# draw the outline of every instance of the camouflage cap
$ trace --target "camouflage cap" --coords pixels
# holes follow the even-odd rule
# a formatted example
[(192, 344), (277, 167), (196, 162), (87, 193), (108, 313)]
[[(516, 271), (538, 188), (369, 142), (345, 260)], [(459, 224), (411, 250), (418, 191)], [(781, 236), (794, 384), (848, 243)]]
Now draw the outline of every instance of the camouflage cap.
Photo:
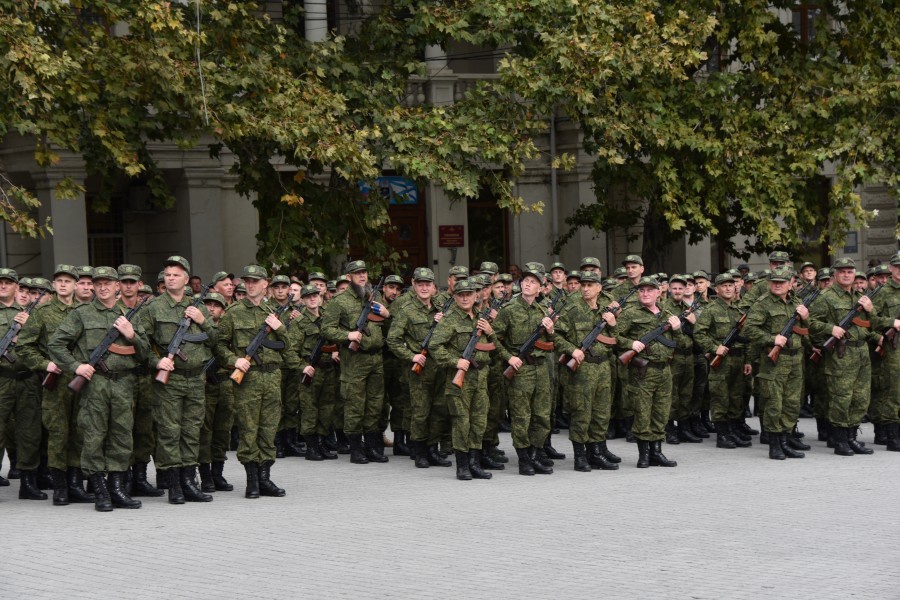
[(875, 275), (874, 269), (870, 269), (865, 273), (861, 272), (863, 271), (856, 270), (855, 275), (855, 279), (861, 279), (865, 280)]
[(882, 264), (874, 266), (873, 270), (875, 275), (883, 275), (890, 274), (890, 270), (888, 265)]
[(691, 283), (695, 283), (695, 277), (693, 273), (684, 273), (683, 276), (686, 283), (690, 282)]
[(291, 282), (289, 277), (285, 275), (276, 275), (271, 278), (270, 285), (274, 286), (281, 284), (289, 286)]
[(714, 285), (718, 286), (719, 285), (729, 283), (734, 284), (734, 279), (730, 274), (726, 273), (722, 273), (715, 278)]
[(350, 273), (358, 272), (363, 271), (367, 271), (367, 267), (365, 261), (361, 260), (355, 260), (350, 262), (346, 265), (345, 272), (349, 274)]
[(615, 288), (619, 283), (613, 278), (606, 278), (603, 283), (603, 291), (609, 291)]
[(642, 265), (644, 264), (642, 258), (638, 255), (628, 255), (622, 262), (622, 266), (629, 264), (629, 263)]
[(450, 268), (449, 272), (449, 276), (455, 277), (458, 279), (464, 279), (469, 277), (469, 271), (467, 267), (462, 265), (458, 265)]
[(302, 286), (300, 293), (301, 298), (319, 294), (319, 289), (315, 285), (311, 284), (306, 285)]
[(336, 281), (334, 280), (328, 280), (326, 283), (326, 288), (327, 290), (332, 292), (336, 291)]
[(525, 270), (527, 271), (538, 272), (542, 274), (546, 272), (545, 268), (543, 263), (533, 261), (525, 263)]
[(758, 274), (757, 274), (753, 272), (748, 272), (747, 274), (743, 276), (743, 281), (748, 282), (756, 282), (759, 278)]
[(512, 295), (521, 294), (521, 287), (517, 284), (514, 283), (512, 286)]
[(786, 263), (790, 262), (790, 258), (787, 252), (781, 251), (775, 251), (770, 253), (767, 260), (771, 263)]
[(849, 268), (856, 269), (855, 261), (851, 259), (846, 257), (842, 257), (834, 261), (831, 267), (832, 271), (834, 270), (841, 269)]
[(578, 270), (572, 270), (567, 273), (567, 277), (566, 278), (567, 280), (572, 279), (581, 280), (582, 275), (582, 271)]
[(164, 262), (164, 266), (179, 266), (185, 270), (188, 275), (192, 274), (189, 261), (185, 258), (181, 256), (175, 255), (167, 258)]
[(900, 253), (899, 253), (892, 256), (889, 264), (895, 266), (900, 266)]
[(652, 287), (659, 290), (660, 285), (658, 281), (653, 277), (641, 277), (635, 287), (639, 288), (644, 287)]
[(158, 273), (157, 280), (157, 284), (164, 282), (164, 273), (165, 272), (161, 271)]
[(30, 277), (21, 277), (17, 282), (20, 287), (29, 289), (33, 287), (32, 280)]
[(430, 268), (424, 267), (419, 267), (414, 270), (412, 279), (415, 281), (425, 281), (434, 282), (435, 280), (434, 272)]
[(473, 293), (477, 291), (477, 284), (471, 279), (462, 280), (456, 283), (453, 290), (454, 295), (465, 293)]
[(212, 286), (226, 279), (233, 278), (233, 275), (228, 273), (224, 271), (219, 271), (214, 274), (211, 279)]
[(502, 273), (498, 275), (498, 281), (511, 284), (513, 282), (512, 275), (508, 273)]
[(537, 269), (529, 268), (529, 266), (534, 266), (538, 263), (526, 263), (526, 267), (522, 272), (521, 280), (523, 280), (528, 276), (532, 277), (537, 279), (539, 283), (543, 284), (544, 280), (543, 271)]
[(742, 263), (737, 265), (736, 269), (739, 271), (750, 271), (750, 267), (747, 263)]
[(580, 280), (582, 284), (589, 283), (602, 283), (601, 278), (596, 272), (592, 271), (583, 271), (580, 275)]
[(152, 295), (153, 294), (153, 290), (152, 289), (149, 285), (145, 284), (139, 288), (139, 293), (144, 294)]
[(481, 263), (479, 271), (483, 273), (488, 273), (492, 275), (499, 273), (499, 266), (495, 262), (486, 261)]
[(92, 266), (87, 265), (84, 265), (76, 267), (76, 271), (79, 279), (84, 277), (93, 278), (93, 272), (94, 270)]
[(75, 266), (67, 264), (57, 264), (53, 274), (54, 278), (59, 275), (67, 275), (77, 280), (80, 277)]
[(118, 281), (119, 278), (118, 273), (114, 268), (106, 266), (101, 266), (93, 269), (93, 280), (107, 280)]
[(266, 269), (258, 265), (248, 265), (243, 268), (241, 276), (242, 279), (266, 279), (269, 277)]
[(246, 288), (243, 282), (236, 285), (234, 291), (236, 293), (241, 293), (246, 294), (247, 292)]
[(490, 276), (488, 275), (479, 274), (471, 277), (467, 280), (473, 283), (478, 290), (482, 289), (490, 285)]
[(695, 281), (699, 279), (703, 279), (708, 280), (710, 279), (709, 275), (706, 271), (702, 270), (698, 270), (694, 272), (693, 273), (693, 277)]
[(549, 268), (549, 272), (551, 272), (557, 269), (559, 269), (565, 272), (566, 270), (565, 265), (559, 262), (555, 262), (551, 264)]
[(37, 277), (32, 279), (32, 286), (35, 288), (47, 291), (48, 292), (52, 291), (52, 285), (50, 281), (45, 278), (41, 277)]
[(668, 274), (664, 272), (660, 272), (655, 275), (656, 278), (661, 282), (668, 282), (670, 278)]
[(120, 281), (140, 281), (142, 276), (142, 271), (139, 266), (131, 264), (123, 264), (118, 267), (117, 271)]
[(625, 278), (627, 277), (627, 273), (624, 267), (620, 267), (616, 268), (613, 274), (614, 278)]
[(350, 282), (350, 278), (345, 275), (341, 275), (336, 278), (335, 282), (335, 286), (336, 286), (342, 283), (346, 283), (349, 284)]
[(307, 278), (310, 283), (315, 280), (319, 280), (327, 283), (328, 279), (324, 273), (320, 271), (310, 271)]
[(392, 284), (400, 286), (402, 288), (405, 284), (403, 279), (397, 275), (393, 274), (385, 277), (384, 282), (385, 285)]
[(742, 276), (741, 275), (737, 269), (729, 269), (729, 270), (725, 272), (733, 278), (739, 278)]
[(669, 283), (671, 284), (677, 282), (679, 282), (686, 285), (687, 281), (686, 277), (682, 274), (673, 274), (669, 279)]
[(584, 270), (584, 267), (588, 266), (591, 267), (595, 267), (599, 269), (603, 269), (601, 263), (599, 259), (595, 257), (587, 256), (589, 257), (582, 257), (580, 265), (581, 270)]
[(815, 271), (816, 267), (815, 264), (811, 262), (807, 261), (805, 262), (804, 262), (800, 265), (799, 270), (801, 271), (806, 268), (809, 267), (813, 268)]
[(773, 270), (769, 277), (769, 281), (778, 282), (786, 282), (790, 280), (792, 276), (791, 269), (784, 267), (780, 267)]
[(206, 295), (203, 302), (214, 302), (219, 303), (222, 307), (226, 307), (227, 305), (225, 298), (220, 294), (213, 291), (209, 291)]

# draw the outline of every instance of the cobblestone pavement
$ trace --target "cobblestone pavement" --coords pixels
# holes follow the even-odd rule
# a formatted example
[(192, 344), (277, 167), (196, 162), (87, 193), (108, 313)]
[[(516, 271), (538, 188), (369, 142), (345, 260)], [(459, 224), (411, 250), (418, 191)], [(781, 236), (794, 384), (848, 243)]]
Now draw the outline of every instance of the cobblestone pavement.
[[(565, 432), (553, 439), (556, 447), (569, 455), (552, 476), (519, 477), (508, 434), (502, 440), (511, 462), (490, 481), (457, 482), (452, 468), (415, 469), (407, 458), (395, 457), (388, 464), (351, 465), (347, 457), (319, 464), (296, 458), (277, 461), (272, 479), (287, 490), (287, 498), (244, 500), (242, 467), (231, 457), (225, 471), (237, 490), (217, 493), (212, 504), (171, 506), (163, 499), (145, 499), (141, 510), (99, 514), (89, 505), (51, 506), (51, 502), (17, 501), (17, 482), (0, 490), (0, 598), (439, 598), (754, 598), (868, 598), (880, 600), (900, 598), (900, 502), (900, 455), (878, 448), (873, 456), (837, 457), (817, 441), (805, 460), (771, 461), (760, 444), (745, 450), (717, 450), (712, 442), (663, 447), (680, 465), (674, 469), (635, 469), (637, 447), (616, 439), (609, 446), (624, 458), (618, 472), (575, 473)], [(872, 426), (865, 425), (862, 438), (871, 445)], [(802, 420), (808, 434), (814, 434), (813, 421)]]

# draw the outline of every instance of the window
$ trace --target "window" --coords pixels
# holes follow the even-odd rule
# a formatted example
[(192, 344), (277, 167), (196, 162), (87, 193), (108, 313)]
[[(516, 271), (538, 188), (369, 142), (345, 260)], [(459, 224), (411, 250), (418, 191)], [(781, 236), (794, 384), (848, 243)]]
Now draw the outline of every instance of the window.
[(799, 3), (792, 11), (793, 27), (798, 34), (802, 43), (806, 44), (815, 40), (817, 28), (822, 23), (821, 19), (824, 15), (822, 10), (816, 3)]

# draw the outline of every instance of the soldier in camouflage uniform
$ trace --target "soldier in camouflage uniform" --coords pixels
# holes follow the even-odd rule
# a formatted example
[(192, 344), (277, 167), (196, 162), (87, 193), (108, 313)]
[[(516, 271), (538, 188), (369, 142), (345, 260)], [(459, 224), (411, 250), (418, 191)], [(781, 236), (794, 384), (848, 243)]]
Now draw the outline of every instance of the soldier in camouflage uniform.
[[(611, 345), (615, 344), (614, 331), (616, 320), (614, 313), (606, 308), (616, 302), (612, 296), (601, 291), (601, 279), (598, 273), (586, 270), (580, 274), (581, 297), (572, 299), (566, 306), (556, 324), (556, 349), (565, 360), (560, 362), (565, 372), (562, 376), (568, 379), (564, 388), (566, 395), (565, 399), (569, 415), (569, 437), (573, 447), (576, 471), (590, 472), (594, 466), (604, 470), (616, 470), (621, 459), (609, 451), (606, 442), (612, 404)], [(607, 324), (601, 335), (608, 339), (594, 341), (592, 347), (586, 352), (581, 349), (582, 341), (602, 319)], [(576, 361), (576, 371), (572, 372), (567, 366), (569, 357)]]
[(900, 452), (900, 376), (900, 319), (900, 254), (895, 254), (890, 261), (890, 278), (873, 301), (877, 316), (873, 321), (873, 330), (881, 335), (876, 351), (878, 362), (873, 375), (879, 386), (879, 397), (874, 409), (870, 409), (874, 422), (879, 429), (888, 451)]
[[(118, 273), (113, 267), (98, 267), (94, 270), (93, 285), (96, 298), (91, 302), (77, 306), (56, 329), (49, 341), (48, 348), (51, 360), (66, 373), (73, 373), (88, 380), (82, 392), (82, 400), (78, 421), (84, 435), (81, 463), (93, 486), (96, 511), (110, 512), (114, 506), (121, 508), (141, 508), (140, 501), (132, 499), (124, 488), (124, 473), (128, 469), (133, 447), (132, 441), (135, 368), (149, 357), (149, 342), (137, 318), (133, 324), (125, 316), (126, 308), (114, 298), (118, 287)], [(104, 359), (108, 372), (87, 363), (90, 354), (113, 328), (120, 333)], [(109, 488), (104, 478), (109, 472)]]
[[(285, 491), (270, 480), (271, 468), (275, 461), (275, 438), (281, 415), (281, 368), (285, 357), (291, 350), (289, 337), (272, 304), (264, 300), (268, 284), (266, 270), (258, 265), (244, 266), (241, 278), (247, 291), (246, 297), (230, 306), (218, 325), (216, 344), (216, 357), (220, 365), (244, 373), (242, 382), (233, 386), (234, 415), (239, 432), (238, 460), (244, 465), (247, 477), (246, 498), (257, 498), (261, 496), (284, 497)], [(256, 354), (259, 364), (247, 358), (246, 349), (264, 326), (267, 331), (266, 342)]]
[[(487, 371), (490, 360), (490, 353), (494, 348), (492, 327), (488, 319), (475, 312), (474, 307), (476, 292), (474, 282), (470, 279), (456, 283), (454, 290), (454, 304), (440, 321), (435, 329), (430, 345), (434, 363), (446, 370), (444, 393), (452, 420), (452, 436), (457, 468), (456, 475), (458, 480), (491, 479), (492, 474), (481, 468), (481, 455), (488, 408), (487, 389)], [(474, 354), (471, 360), (463, 359), (462, 355), (476, 328), (479, 334)], [(464, 378), (461, 387), (453, 382), (458, 370)]]
[[(839, 340), (831, 351), (822, 350), (821, 370), (828, 392), (829, 405), (828, 420), (835, 454), (849, 456), (856, 454), (872, 454), (873, 450), (857, 440), (857, 429), (868, 407), (870, 397), (871, 375), (871, 365), (867, 342), (877, 342), (881, 335), (870, 330), (871, 324), (862, 320), (879, 318), (870, 299), (853, 289), (856, 267), (852, 259), (842, 258), (833, 263), (834, 284), (821, 294), (810, 306), (810, 333), (813, 344), (820, 347), (831, 335)], [(859, 319), (845, 330), (836, 325), (857, 303), (863, 308)]]
[[(305, 456), (306, 449), (299, 437), (300, 408), (299, 389), (300, 372), (296, 369), (296, 365), (284, 364), (281, 370), (281, 383), (282, 415), (275, 441), (276, 445), (276, 458)], [(286, 312), (282, 313), (281, 320), (286, 326), (289, 333), (293, 327), (293, 321), (299, 316), (300, 311), (292, 305), (296, 302), (292, 299), (290, 289), (291, 283), (289, 278), (285, 275), (276, 275), (271, 278), (268, 288), (275, 308), (291, 305)]]
[[(629, 370), (627, 396), (631, 399), (634, 412), (633, 433), (637, 441), (639, 452), (638, 468), (646, 468), (650, 466), (675, 467), (677, 463), (668, 459), (662, 452), (661, 447), (670, 411), (672, 382), (669, 364), (673, 355), (674, 341), (680, 333), (682, 323), (677, 315), (657, 305), (660, 293), (659, 284), (654, 278), (644, 277), (637, 282), (638, 305), (626, 307), (619, 315), (616, 331), (617, 345), (627, 350), (632, 350), (640, 355), (629, 363)], [(662, 335), (667, 341), (655, 341), (646, 346), (640, 341), (642, 337), (667, 322), (671, 329)], [(647, 362), (642, 366), (639, 358)]]
[[(694, 369), (693, 338), (688, 334), (676, 337), (676, 346), (670, 367), (673, 384), (671, 405), (666, 439), (669, 444), (690, 443), (701, 443), (703, 438), (695, 434), (691, 412), (691, 402), (694, 386)], [(695, 286), (692, 274), (671, 276), (669, 283), (670, 296), (660, 305), (674, 314), (679, 314), (687, 310), (694, 301)], [(693, 313), (687, 316), (688, 321), (684, 329), (688, 331), (696, 317)]]
[(708, 379), (709, 385), (711, 418), (716, 428), (718, 448), (750, 447), (752, 443), (744, 438), (739, 429), (744, 413), (743, 401), (746, 378), (753, 370), (746, 358), (746, 343), (734, 343), (729, 349), (723, 345), (726, 338), (736, 327), (743, 314), (736, 304), (736, 292), (733, 278), (726, 274), (721, 274), (715, 278), (716, 299), (701, 314), (694, 329), (696, 346), (711, 359), (718, 356), (721, 361), (717, 368), (710, 368)]
[[(708, 438), (710, 433), (715, 433), (715, 428), (709, 418), (708, 363), (703, 353), (695, 342), (692, 346), (694, 363), (694, 385), (689, 413), (694, 434), (702, 438)], [(704, 270), (698, 270), (693, 273), (696, 289), (695, 299), (697, 306), (685, 325), (683, 333), (693, 339), (694, 333), (694, 324), (709, 303), (708, 296), (709, 276)]]
[[(407, 443), (404, 422), (410, 409), (410, 398), (408, 378), (409, 369), (407, 363), (395, 356), (386, 343), (383, 349), (385, 391), (385, 399), (379, 421), (379, 430), (384, 432), (389, 424), (393, 435), (393, 454), (399, 456), (411, 456)], [(403, 288), (403, 279), (396, 275), (388, 275), (384, 282), (383, 300), (392, 315), (382, 323), (383, 338), (387, 339), (397, 312), (406, 303), (400, 295)]]

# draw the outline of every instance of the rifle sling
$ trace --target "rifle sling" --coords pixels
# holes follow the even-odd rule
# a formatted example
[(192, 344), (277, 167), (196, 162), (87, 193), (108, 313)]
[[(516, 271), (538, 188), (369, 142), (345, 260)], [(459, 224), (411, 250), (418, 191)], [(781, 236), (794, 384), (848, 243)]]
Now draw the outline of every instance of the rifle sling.
[(475, 347), (476, 351), (489, 352), (495, 351), (496, 347), (494, 343), (476, 343)]
[(794, 325), (792, 329), (793, 333), (801, 336), (805, 336), (809, 335), (809, 329), (807, 328), (803, 328), (797, 325)]
[(539, 340), (534, 343), (534, 347), (538, 349), (544, 351), (553, 351), (556, 345), (552, 342), (548, 342)]
[(852, 323), (857, 326), (863, 328), (868, 329), (871, 325), (870, 321), (864, 320), (858, 316), (852, 319)]
[(606, 336), (601, 333), (596, 336), (596, 341), (609, 346), (614, 346), (616, 343), (616, 339), (612, 337)]
[(332, 353), (338, 350), (338, 349), (337, 345), (331, 344), (333, 345), (323, 345), (321, 349), (323, 353)]
[(134, 346), (126, 346), (113, 343), (108, 348), (109, 352), (114, 354), (123, 356), (134, 355), (136, 351), (135, 350)]
[(266, 339), (262, 341), (260, 345), (263, 347), (276, 350), (280, 350), (285, 348), (285, 343), (281, 341), (275, 341)]
[(370, 312), (367, 316), (367, 320), (371, 322), (380, 322), (384, 321), (385, 318), (382, 316), (374, 314)]

